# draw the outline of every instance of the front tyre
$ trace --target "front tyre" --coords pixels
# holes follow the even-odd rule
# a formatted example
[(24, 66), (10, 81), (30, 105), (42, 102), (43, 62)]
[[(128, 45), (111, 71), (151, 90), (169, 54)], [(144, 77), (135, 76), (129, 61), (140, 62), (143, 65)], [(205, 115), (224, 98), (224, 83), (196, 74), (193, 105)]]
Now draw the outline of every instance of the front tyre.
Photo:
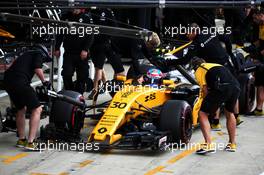
[(192, 134), (192, 111), (191, 107), (186, 101), (176, 100), (169, 100), (163, 105), (160, 116), (160, 129), (163, 131), (169, 131), (171, 135), (171, 140), (168, 141), (170, 141), (179, 143), (181, 140), (181, 143), (187, 143), (190, 141)]

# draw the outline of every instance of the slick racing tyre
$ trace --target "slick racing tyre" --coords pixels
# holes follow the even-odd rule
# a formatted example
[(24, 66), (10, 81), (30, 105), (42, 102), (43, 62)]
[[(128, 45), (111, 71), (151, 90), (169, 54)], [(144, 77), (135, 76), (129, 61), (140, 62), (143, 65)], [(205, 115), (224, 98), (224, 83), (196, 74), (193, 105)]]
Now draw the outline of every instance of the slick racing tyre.
[(175, 142), (179, 143), (181, 140), (181, 143), (188, 143), (191, 138), (192, 134), (192, 111), (191, 107), (186, 101), (174, 100), (169, 100), (163, 105), (160, 116), (160, 129), (163, 131), (169, 131), (172, 137), (168, 140), (171, 142)]
[(250, 74), (241, 74), (238, 78), (238, 80), (240, 84), (240, 89), (241, 89), (240, 93), (239, 102), (239, 110), (240, 114), (245, 114), (251, 112), (251, 111), (253, 108), (254, 103), (255, 99), (255, 92), (254, 77)]
[[(50, 123), (54, 123), (55, 127), (58, 128), (73, 132), (74, 133), (78, 134), (83, 126), (84, 118), (83, 114), (79, 109), (78, 111), (78, 107), (64, 101), (55, 99), (52, 104), (50, 118)], [(64, 90), (66, 91), (61, 91), (57, 94), (61, 94), (76, 99), (76, 101), (82, 101), (82, 96), (79, 92), (70, 91)]]

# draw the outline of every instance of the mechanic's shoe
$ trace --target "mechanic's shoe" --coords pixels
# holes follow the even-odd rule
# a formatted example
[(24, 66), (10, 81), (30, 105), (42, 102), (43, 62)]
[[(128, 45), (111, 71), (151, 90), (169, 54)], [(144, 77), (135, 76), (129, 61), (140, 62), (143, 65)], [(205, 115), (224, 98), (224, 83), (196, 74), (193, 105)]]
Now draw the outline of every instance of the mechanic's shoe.
[(99, 94), (98, 90), (94, 89), (93, 89), (89, 95), (88, 98), (90, 100), (96, 99), (97, 98)]
[(216, 124), (211, 124), (211, 127), (212, 131), (221, 131), (222, 127), (220, 123)]
[(40, 150), (40, 146), (39, 143), (34, 140), (33, 142), (28, 142), (25, 147), (26, 150), (35, 151), (39, 151)]
[(264, 114), (263, 110), (254, 109), (256, 110), (253, 111), (246, 114), (248, 115), (252, 115), (259, 116), (263, 116)]
[(214, 144), (203, 143), (205, 144), (201, 144), (200, 147), (200, 149), (196, 151), (196, 154), (203, 154), (201, 155), (205, 154), (210, 153), (215, 153), (216, 151), (214, 146), (212, 145)]
[(254, 110), (255, 115), (258, 116), (263, 116), (264, 114), (263, 110)]
[(16, 147), (23, 148), (27, 145), (27, 139), (19, 139), (16, 144)]
[(237, 145), (233, 143), (228, 143), (226, 147), (225, 148), (226, 151), (231, 152), (235, 152), (237, 147)]
[(238, 126), (242, 123), (244, 122), (239, 115), (236, 119), (236, 126)]

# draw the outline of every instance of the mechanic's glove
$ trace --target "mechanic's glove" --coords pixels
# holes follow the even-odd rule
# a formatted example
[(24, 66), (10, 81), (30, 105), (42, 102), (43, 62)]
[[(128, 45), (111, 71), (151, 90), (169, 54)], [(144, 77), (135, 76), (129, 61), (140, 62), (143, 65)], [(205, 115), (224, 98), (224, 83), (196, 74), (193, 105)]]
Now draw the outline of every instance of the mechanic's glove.
[(251, 45), (243, 48), (241, 49), (250, 55), (250, 58), (255, 58), (253, 59), (260, 60), (258, 59), (262, 58), (261, 51), (253, 44)]
[(50, 90), (51, 88), (51, 82), (47, 81), (43, 81), (45, 82), (42, 82), (43, 87), (47, 90)]
[(245, 47), (244, 47), (241, 49), (248, 53), (253, 54), (257, 52), (258, 52), (258, 50), (256, 46), (252, 44), (252, 45)]
[(151, 84), (151, 78), (150, 78), (146, 75), (144, 75), (142, 76), (143, 80), (142, 84), (144, 85), (148, 85)]
[(37, 95), (39, 100), (44, 102), (48, 102), (49, 100), (48, 93), (48, 89), (49, 91), (51, 87), (51, 83), (48, 81), (44, 81), (43, 83), (42, 81), (42, 86), (37, 86), (35, 89)]

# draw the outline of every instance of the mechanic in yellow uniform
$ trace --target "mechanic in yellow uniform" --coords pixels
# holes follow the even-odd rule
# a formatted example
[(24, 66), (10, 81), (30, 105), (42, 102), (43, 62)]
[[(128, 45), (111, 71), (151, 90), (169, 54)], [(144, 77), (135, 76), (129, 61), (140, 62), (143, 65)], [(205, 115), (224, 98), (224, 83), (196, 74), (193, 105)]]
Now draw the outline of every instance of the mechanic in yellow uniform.
[(236, 151), (235, 135), (236, 131), (236, 120), (234, 115), (234, 111), (235, 105), (240, 93), (239, 83), (229, 70), (223, 66), (219, 64), (210, 63), (206, 63), (202, 58), (194, 57), (191, 62), (195, 71), (195, 77), (200, 87), (200, 94), (203, 99), (199, 112), (199, 120), (201, 127), (202, 132), (205, 140), (205, 144), (202, 144), (201, 149), (197, 150), (197, 154), (204, 154), (210, 152), (216, 152), (211, 142), (211, 138), (210, 133), (211, 129), (208, 117), (214, 115), (219, 107), (224, 103), (225, 112), (227, 119), (227, 127), (229, 135), (229, 140), (228, 144), (225, 149), (225, 150), (233, 152)]

